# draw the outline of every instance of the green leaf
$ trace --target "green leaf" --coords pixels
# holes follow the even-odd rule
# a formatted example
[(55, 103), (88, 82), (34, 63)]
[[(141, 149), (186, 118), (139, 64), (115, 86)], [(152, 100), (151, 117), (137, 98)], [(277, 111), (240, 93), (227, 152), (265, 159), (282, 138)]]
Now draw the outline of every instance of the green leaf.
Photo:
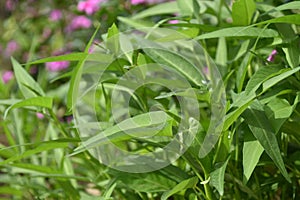
[(250, 64), (252, 57), (252, 56), (249, 51), (244, 57), (238, 68), (236, 75), (236, 81), (237, 91), (240, 93), (242, 91), (244, 84), (245, 79), (247, 72), (247, 70)]
[(136, 191), (141, 192), (163, 192), (172, 188), (177, 184), (173, 181), (167, 177), (163, 175), (162, 175), (158, 172), (154, 172), (139, 174), (134, 174), (122, 172), (118, 172), (115, 176), (119, 178), (117, 179), (120, 180), (128, 187)]
[(230, 158), (229, 156), (226, 161), (223, 163), (217, 169), (210, 173), (210, 184), (216, 188), (221, 196), (223, 196), (224, 192), (224, 180), (225, 172), (228, 162)]
[(109, 199), (111, 196), (116, 186), (117, 186), (116, 179), (114, 179), (116, 178), (112, 179), (106, 187), (106, 189), (103, 195), (101, 195), (105, 198), (103, 199)]
[(272, 19), (264, 21), (254, 24), (255, 25), (269, 24), (276, 23), (284, 23), (291, 24), (300, 25), (300, 16), (299, 14), (295, 14), (293, 15), (287, 15)]
[[(227, 114), (226, 117), (224, 124), (223, 130), (228, 130), (228, 129), (235, 121), (248, 106), (251, 102), (256, 96), (255, 91), (257, 89), (256, 85), (251, 83), (252, 86), (247, 86), (250, 87), (246, 91), (250, 90), (250, 88), (251, 87), (253, 87), (251, 91), (246, 94), (245, 92), (241, 92), (237, 97), (235, 101), (232, 103), (231, 108), (233, 108), (237, 107), (237, 109)], [(275, 85), (279, 82), (285, 79), (300, 70), (300, 67), (293, 69), (284, 69), (283, 71), (279, 72), (280, 74), (269, 79), (262, 83), (262, 90), (261, 94), (265, 92), (270, 88)], [(259, 79), (258, 77), (257, 80)]]
[(36, 165), (28, 163), (12, 163), (14, 164), (10, 164), (10, 166), (22, 169), (24, 169), (24, 173), (23, 171), (24, 174), (25, 170), (28, 170), (34, 173), (43, 173), (48, 175), (50, 174), (54, 174), (59, 175), (57, 174), (62, 174), (62, 172), (54, 169), (50, 167), (46, 166)]
[(264, 92), (270, 88), (275, 85), (279, 82), (285, 79), (294, 74), (300, 70), (300, 67), (295, 68), (290, 70), (285, 71), (287, 72), (281, 73), (281, 74), (271, 78), (263, 83), (263, 92)]
[(197, 89), (193, 88), (187, 88), (189, 89), (185, 89), (182, 91), (178, 91), (174, 92), (164, 93), (160, 95), (155, 97), (155, 99), (162, 99), (174, 96), (186, 97), (193, 98), (194, 98), (196, 94), (196, 96), (198, 100), (209, 102), (210, 100), (210, 93), (206, 90)]
[(177, 0), (177, 4), (179, 9), (180, 9), (180, 14), (183, 16), (192, 16), (193, 14), (194, 9), (193, 8), (193, 1), (195, 0), (188, 0), (190, 1), (182, 0)]
[(251, 105), (249, 109), (248, 109), (243, 113), (243, 117), (248, 124), (249, 127), (253, 134), (263, 147), (266, 152), (271, 158), (279, 169), (284, 177), (290, 182), (291, 182), (291, 180), (286, 170), (280, 151), (274, 131), (274, 130), (266, 116), (263, 106), (264, 105), (261, 105), (259, 101), (254, 101)]
[(291, 9), (300, 9), (300, 2), (298, 1), (293, 1), (295, 2), (290, 2), (286, 3), (274, 8), (275, 10), (279, 11)]
[(237, 109), (227, 114), (226, 113), (225, 120), (223, 128), (224, 131), (228, 130), (229, 128), (240, 116), (247, 108), (251, 103), (251, 102), (255, 96), (256, 95), (254, 95), (249, 98), (250, 97), (246, 95), (245, 96), (243, 92), (242, 97), (244, 97), (243, 100), (240, 101), (244, 103), (241, 103), (241, 104)]
[(19, 102), (23, 100), (24, 99), (1, 99), (0, 101), (0, 105), (11, 105)]
[(175, 194), (183, 191), (190, 188), (194, 188), (198, 182), (198, 177), (194, 177), (190, 178), (181, 182), (172, 188), (171, 190), (164, 192), (161, 198), (161, 200), (166, 200), (170, 197)]
[(279, 70), (279, 68), (275, 67), (272, 69), (270, 68), (260, 69), (255, 76), (253, 76), (246, 87), (246, 93), (242, 93), (239, 95), (239, 99), (234, 102), (233, 106), (237, 106), (238, 107), (245, 103), (245, 101), (248, 97), (248, 100), (253, 99), (255, 96), (255, 92), (262, 83), (262, 91), (259, 93), (261, 94), (267, 91), (267, 90), (283, 80), (294, 74), (300, 70), (300, 67), (295, 68), (293, 69), (289, 69), (287, 68)]
[(197, 40), (208, 39), (212, 38), (227, 37), (247, 37), (253, 38), (251, 37), (257, 38), (255, 37), (266, 38), (273, 38), (278, 36), (278, 32), (272, 29), (264, 29), (253, 27), (233, 27), (231, 28), (224, 28), (220, 30), (214, 31), (209, 33), (203, 34), (195, 38)]
[(37, 147), (27, 150), (23, 153), (18, 155), (14, 155), (14, 156), (7, 159), (1, 162), (0, 161), (0, 165), (8, 164), (9, 163), (15, 161), (20, 160), (24, 158), (29, 157), (36, 154), (40, 153), (44, 151), (48, 151), (54, 149), (63, 148), (67, 148), (70, 142), (66, 141), (49, 141), (51, 142), (46, 142), (40, 143)]
[(268, 107), (273, 111), (274, 117), (276, 119), (285, 119), (290, 117), (293, 111), (293, 105), (292, 107), (286, 99), (282, 99), (276, 98), (274, 99), (273, 99), (268, 103)]
[(118, 54), (120, 46), (119, 41), (119, 32), (117, 27), (114, 23), (108, 30), (107, 37), (106, 45), (108, 49), (112, 52), (116, 54)]
[(251, 22), (252, 17), (256, 9), (256, 6), (254, 1), (252, 0), (237, 0), (233, 2), (232, 9), (232, 13), (233, 23), (234, 25), (245, 26), (250, 24)]
[(243, 167), (244, 181), (246, 182), (248, 181), (256, 166), (264, 150), (264, 149), (258, 140), (256, 140), (252, 133), (250, 133), (246, 132), (244, 141), (243, 150)]
[(250, 47), (250, 40), (246, 40), (242, 42), (239, 49), (237, 53), (233, 52), (235, 53), (231, 54), (233, 55), (229, 57), (233, 58), (229, 61), (232, 62), (238, 60), (239, 58), (249, 51)]
[(195, 66), (188, 61), (186, 59), (179, 55), (166, 50), (160, 49), (154, 49), (146, 48), (148, 49), (143, 49), (146, 54), (153, 59), (156, 63), (165, 65), (166, 66), (172, 68), (176, 70), (182, 74), (191, 81), (198, 86), (203, 86), (203, 82), (202, 81), (206, 79), (202, 76), (202, 75), (201, 71)]
[(83, 52), (78, 52), (80, 53), (73, 53), (61, 55), (50, 57), (44, 58), (34, 61), (29, 62), (30, 65), (39, 64), (48, 62), (65, 61), (79, 61), (85, 59), (89, 61), (93, 61), (104, 62), (110, 63), (112, 60), (113, 59), (111, 55), (99, 53), (92, 54)]
[(268, 103), (266, 109), (267, 116), (271, 123), (274, 128), (276, 134), (280, 130), (282, 126), (286, 121), (291, 116), (299, 102), (299, 99), (300, 95), (298, 92), (297, 95), (294, 101), (293, 105), (290, 105), (288, 101), (285, 99), (281, 99), (276, 97), (271, 99)]
[(299, 57), (300, 53), (299, 46), (300, 39), (298, 38), (297, 40), (293, 41), (290, 42), (287, 46), (287, 48), (282, 48), (282, 49), (284, 52), (289, 65), (293, 68), (298, 67), (299, 65)]
[(285, 69), (283, 69), (283, 71), (281, 66), (262, 66), (264, 67), (260, 67), (250, 79), (247, 84), (245, 89), (245, 93), (248, 94), (252, 91), (256, 91), (262, 83), (271, 78), (284, 72)]
[(29, 98), (39, 96), (37, 95), (43, 96), (45, 95), (43, 90), (41, 88), (38, 83), (34, 81), (34, 80), (19, 63), (12, 57), (11, 60), (16, 78), (18, 85), (22, 93), (25, 98)]
[(189, 178), (189, 176), (187, 172), (186, 172), (182, 169), (180, 169), (180, 168), (173, 165), (170, 165), (160, 170), (159, 171), (167, 177), (172, 180), (177, 181), (175, 182), (180, 182), (188, 178)]
[(153, 16), (155, 16), (165, 14), (170, 14), (179, 13), (180, 10), (179, 9), (176, 2), (165, 2), (167, 3), (162, 3), (158, 4), (140, 12), (132, 17), (132, 19), (139, 19), (148, 17)]
[(53, 99), (49, 97), (32, 97), (34, 98), (29, 98), (19, 102), (12, 105), (6, 110), (4, 114), (4, 117), (5, 119), (9, 111), (13, 109), (18, 108), (29, 106), (35, 106), (47, 108), (51, 109), (53, 104)]
[(160, 136), (172, 136), (172, 131), (171, 127), (170, 118), (162, 111), (156, 111), (152, 112), (141, 114), (125, 120), (105, 130), (83, 142), (80, 146), (75, 149), (73, 155), (81, 152), (88, 149), (111, 142), (117, 142), (130, 139), (134, 137), (142, 137), (155, 135)]
[(217, 63), (223, 66), (226, 66), (227, 62), (227, 50), (226, 39), (224, 37), (220, 37), (218, 41), (218, 45), (216, 55), (216, 63)]
[(82, 57), (79, 61), (77, 65), (73, 71), (73, 73), (71, 77), (70, 84), (67, 96), (67, 104), (68, 112), (73, 109), (74, 103), (75, 103), (78, 96), (79, 86), (79, 85), (83, 71), (83, 69), (82, 69), (88, 56), (88, 53), (91, 46), (97, 33), (100, 28), (100, 24), (95, 31), (93, 35), (90, 39), (86, 47), (84, 52), (86, 56)]
[(4, 194), (5, 197), (5, 194), (9, 194), (15, 196), (13, 197), (23, 196), (23, 192), (25, 191), (23, 191), (18, 188), (11, 187), (7, 186), (1, 186), (0, 189), (0, 194)]
[(150, 27), (154, 26), (154, 23), (147, 21), (140, 20), (136, 19), (132, 19), (124, 17), (119, 16), (118, 19), (120, 21), (132, 27), (137, 28), (141, 28)]

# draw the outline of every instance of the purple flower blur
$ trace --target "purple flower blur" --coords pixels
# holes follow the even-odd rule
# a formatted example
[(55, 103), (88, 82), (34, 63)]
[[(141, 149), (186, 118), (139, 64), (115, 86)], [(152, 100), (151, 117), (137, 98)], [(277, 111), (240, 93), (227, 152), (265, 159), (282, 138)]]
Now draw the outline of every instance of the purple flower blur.
[(5, 71), (2, 75), (2, 79), (3, 83), (7, 84), (5, 83), (8, 83), (12, 78), (13, 80), (14, 75), (13, 71), (8, 70), (10, 71)]
[(14, 40), (12, 40), (9, 42), (8, 43), (5, 50), (5, 55), (8, 57), (10, 57), (13, 53), (19, 49), (19, 44)]
[(44, 114), (37, 112), (36, 115), (38, 119), (43, 119), (44, 118)]
[(146, 0), (131, 0), (131, 4), (134, 5), (146, 3)]
[(52, 21), (57, 21), (61, 19), (62, 17), (62, 12), (60, 10), (56, 9), (54, 10), (52, 10), (49, 16), (49, 20)]
[(131, 0), (131, 4), (133, 5), (144, 4), (153, 4), (160, 3), (168, 1), (173, 1), (171, 0)]
[(171, 20), (167, 22), (170, 24), (178, 24), (179, 22), (179, 20)]
[(100, 3), (104, 1), (102, 0), (87, 0), (85, 1), (81, 1), (79, 2), (77, 7), (78, 11), (84, 12), (88, 15), (91, 15), (96, 12), (100, 9)]
[(66, 121), (67, 123), (71, 123), (73, 120), (73, 116), (71, 115), (66, 117)]
[(92, 24), (92, 21), (88, 18), (84, 16), (77, 16), (70, 22), (72, 23), (68, 26), (67, 31), (71, 31), (83, 28), (90, 28)]
[(267, 61), (272, 62), (274, 61), (276, 53), (277, 54), (278, 53), (276, 49), (274, 50), (273, 50), (269, 56), (268, 55)]
[(6, 9), (10, 11), (13, 11), (15, 9), (16, 3), (15, 4), (14, 0), (7, 0), (5, 6)]
[(69, 67), (70, 63), (69, 61), (58, 61), (54, 62), (50, 62), (46, 63), (46, 67), (48, 71), (55, 72), (61, 71)]

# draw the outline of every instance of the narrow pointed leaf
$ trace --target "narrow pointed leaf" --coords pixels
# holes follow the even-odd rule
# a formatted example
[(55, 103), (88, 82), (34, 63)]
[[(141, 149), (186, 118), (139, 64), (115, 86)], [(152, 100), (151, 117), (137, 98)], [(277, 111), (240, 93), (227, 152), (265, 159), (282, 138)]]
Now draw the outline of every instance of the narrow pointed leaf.
[(260, 22), (254, 25), (270, 24), (273, 23), (284, 23), (291, 24), (300, 25), (300, 15), (298, 14), (294, 14), (292, 15), (287, 15), (272, 19)]
[[(171, 131), (171, 125), (166, 121), (170, 120), (163, 111), (154, 111), (156, 112), (151, 112), (139, 115), (125, 120), (105, 130), (83, 142), (83, 144), (76, 148), (74, 154), (76, 154), (88, 149), (110, 142), (115, 142), (129, 139), (133, 137), (139, 137), (150, 136), (154, 134), (162, 136), (163, 135), (167, 136), (171, 136), (172, 132)], [(163, 130), (167, 129), (168, 131)], [(148, 127), (151, 126), (151, 128)]]
[(194, 188), (198, 182), (198, 177), (193, 177), (191, 178), (190, 178), (181, 182), (175, 186), (171, 190), (164, 192), (161, 198), (161, 200), (166, 200), (173, 195), (180, 192), (190, 188)]
[(113, 53), (118, 54), (120, 46), (119, 39), (119, 32), (117, 27), (114, 23), (108, 30), (107, 37), (106, 45), (109, 50)]
[(260, 143), (266, 152), (271, 158), (279, 169), (284, 177), (290, 182), (291, 182), (291, 180), (286, 170), (280, 151), (275, 134), (273, 128), (267, 118), (264, 111), (263, 107), (258, 101), (254, 101), (250, 107), (250, 108), (246, 110), (243, 114), (243, 116), (253, 134)]
[(100, 28), (100, 26), (98, 26), (93, 35), (90, 39), (86, 47), (84, 52), (86, 56), (82, 57), (79, 61), (77, 65), (73, 71), (73, 73), (71, 77), (70, 84), (67, 96), (67, 105), (68, 111), (72, 110), (73, 106), (74, 106), (73, 104), (75, 103), (78, 96), (79, 85), (83, 71), (83, 69), (82, 69), (88, 56), (88, 52), (95, 38), (97, 33)]
[(254, 37), (254, 38), (258, 37), (263, 38), (273, 38), (278, 36), (278, 32), (274, 31), (276, 30), (268, 29), (264, 29), (253, 27), (234, 27), (230, 28), (226, 28), (201, 35), (195, 38), (197, 40), (208, 39), (212, 38), (227, 37), (245, 37), (250, 38)]
[(225, 171), (230, 157), (228, 157), (226, 161), (218, 168), (212, 172), (210, 174), (210, 184), (216, 188), (221, 196), (223, 196), (224, 192), (224, 181)]
[(182, 74), (192, 82), (198, 86), (203, 86), (203, 80), (205, 80), (202, 76), (202, 74), (198, 68), (189, 62), (184, 58), (183, 57), (173, 53), (172, 52), (160, 49), (154, 49), (146, 48), (148, 49), (144, 49), (145, 53), (150, 57), (156, 62), (159, 64), (162, 64), (168, 67), (172, 68), (176, 70)]
[(139, 19), (148, 17), (153, 16), (155, 16), (163, 14), (171, 14), (178, 13), (179, 11), (179, 9), (177, 5), (177, 2), (167, 2), (165, 3), (161, 3), (151, 7), (145, 10), (140, 12), (132, 17), (132, 19)]
[(5, 160), (0, 162), (0, 166), (1, 165), (7, 164), (11, 162), (20, 160), (42, 152), (45, 151), (51, 150), (53, 149), (64, 148), (68, 147), (69, 143), (69, 142), (60, 141), (62, 142), (55, 141), (52, 141), (48, 142), (44, 142), (40, 144), (40, 145), (36, 147), (25, 151), (24, 153), (15, 155), (14, 156), (9, 158)]
[(6, 118), (7, 115), (10, 110), (17, 108), (25, 107), (30, 106), (38, 107), (42, 107), (51, 109), (52, 108), (53, 100), (51, 97), (32, 97), (34, 98), (29, 98), (22, 101), (16, 103), (12, 105), (6, 110), (4, 114), (4, 118)]
[(89, 61), (106, 61), (109, 63), (111, 60), (112, 62), (112, 56), (107, 54), (98, 53), (92, 54), (83, 52), (79, 52), (77, 53), (73, 53), (56, 56), (49, 57), (29, 62), (28, 64), (32, 65), (35, 64), (39, 64), (48, 62), (67, 61), (79, 61), (85, 59)]
[[(16, 78), (18, 85), (22, 93), (25, 98), (29, 98), (39, 96), (37, 95), (43, 96), (45, 95), (44, 92), (37, 82), (33, 79), (21, 65), (13, 58), (11, 58), (11, 60)], [(30, 88), (28, 87), (26, 86), (30, 86)], [(30, 89), (31, 87), (32, 89), (32, 90)]]
[(243, 148), (243, 171), (245, 182), (247, 182), (251, 176), (264, 150), (264, 149), (260, 143), (252, 134), (253, 133), (246, 133)]
[(140, 192), (162, 192), (168, 190), (172, 188), (176, 185), (176, 182), (161, 174), (156, 172), (145, 173), (141, 174), (134, 174), (128, 173), (120, 172), (117, 174), (118, 180), (122, 181), (122, 183), (126, 184), (126, 186)]

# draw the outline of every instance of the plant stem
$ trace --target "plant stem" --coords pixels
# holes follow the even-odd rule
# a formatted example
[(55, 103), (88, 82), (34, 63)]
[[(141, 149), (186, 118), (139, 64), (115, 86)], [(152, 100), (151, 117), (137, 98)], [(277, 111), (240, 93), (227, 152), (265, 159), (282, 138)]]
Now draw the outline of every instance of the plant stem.
[(53, 111), (54, 110), (50, 109), (49, 110), (50, 115), (54, 121), (56, 125), (61, 131), (61, 132), (65, 138), (68, 138), (68, 133), (59, 121), (57, 117)]

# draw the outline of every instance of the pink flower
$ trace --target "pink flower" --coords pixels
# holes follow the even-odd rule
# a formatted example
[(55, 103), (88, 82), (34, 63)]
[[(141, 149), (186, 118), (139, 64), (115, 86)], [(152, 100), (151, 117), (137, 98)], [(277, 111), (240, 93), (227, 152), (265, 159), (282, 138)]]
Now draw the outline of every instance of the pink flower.
[(44, 114), (37, 112), (36, 115), (38, 119), (43, 119), (44, 118)]
[(29, 72), (31, 73), (29, 74), (34, 74), (32, 75), (37, 74), (38, 70), (39, 69), (35, 66), (31, 67)]
[(87, 0), (85, 1), (80, 1), (77, 6), (78, 11), (80, 11), (84, 12), (88, 15), (91, 15), (96, 12), (100, 9), (100, 3), (104, 1), (102, 0)]
[(153, 4), (160, 3), (168, 1), (173, 1), (171, 0), (131, 0), (131, 4), (134, 5), (147, 3), (145, 4)]
[(8, 11), (13, 11), (15, 9), (16, 3), (15, 4), (14, 0), (7, 0), (5, 6)]
[(53, 31), (49, 28), (45, 28), (43, 29), (42, 38), (45, 39), (46, 39), (50, 37), (52, 32)]
[(13, 71), (5, 71), (2, 75), (2, 80), (5, 84), (8, 83), (12, 78), (13, 80), (14, 75)]
[(13, 53), (19, 49), (19, 45), (16, 41), (12, 40), (13, 41), (10, 41), (7, 45), (5, 52), (5, 55), (8, 57), (12, 55)]
[(52, 21), (57, 21), (61, 19), (62, 17), (62, 12), (60, 10), (56, 9), (54, 10), (52, 10), (49, 16), (49, 20)]
[(70, 62), (68, 61), (57, 61), (53, 62), (50, 62), (46, 63), (46, 67), (48, 71), (55, 72), (63, 70), (69, 67)]
[(179, 22), (179, 20), (171, 20), (167, 22), (170, 24), (178, 24)]
[(90, 19), (84, 16), (78, 16), (72, 19), (71, 23), (67, 29), (67, 30), (71, 31), (83, 28), (90, 28), (92, 24), (92, 23)]
[(66, 117), (66, 121), (67, 123), (71, 123), (73, 120), (73, 116), (71, 115)]
[(131, 0), (131, 4), (134, 5), (146, 3), (146, 0)]
[(268, 57), (267, 60), (269, 62), (273, 62), (275, 58), (275, 55), (278, 53), (276, 49), (275, 50), (274, 49)]

